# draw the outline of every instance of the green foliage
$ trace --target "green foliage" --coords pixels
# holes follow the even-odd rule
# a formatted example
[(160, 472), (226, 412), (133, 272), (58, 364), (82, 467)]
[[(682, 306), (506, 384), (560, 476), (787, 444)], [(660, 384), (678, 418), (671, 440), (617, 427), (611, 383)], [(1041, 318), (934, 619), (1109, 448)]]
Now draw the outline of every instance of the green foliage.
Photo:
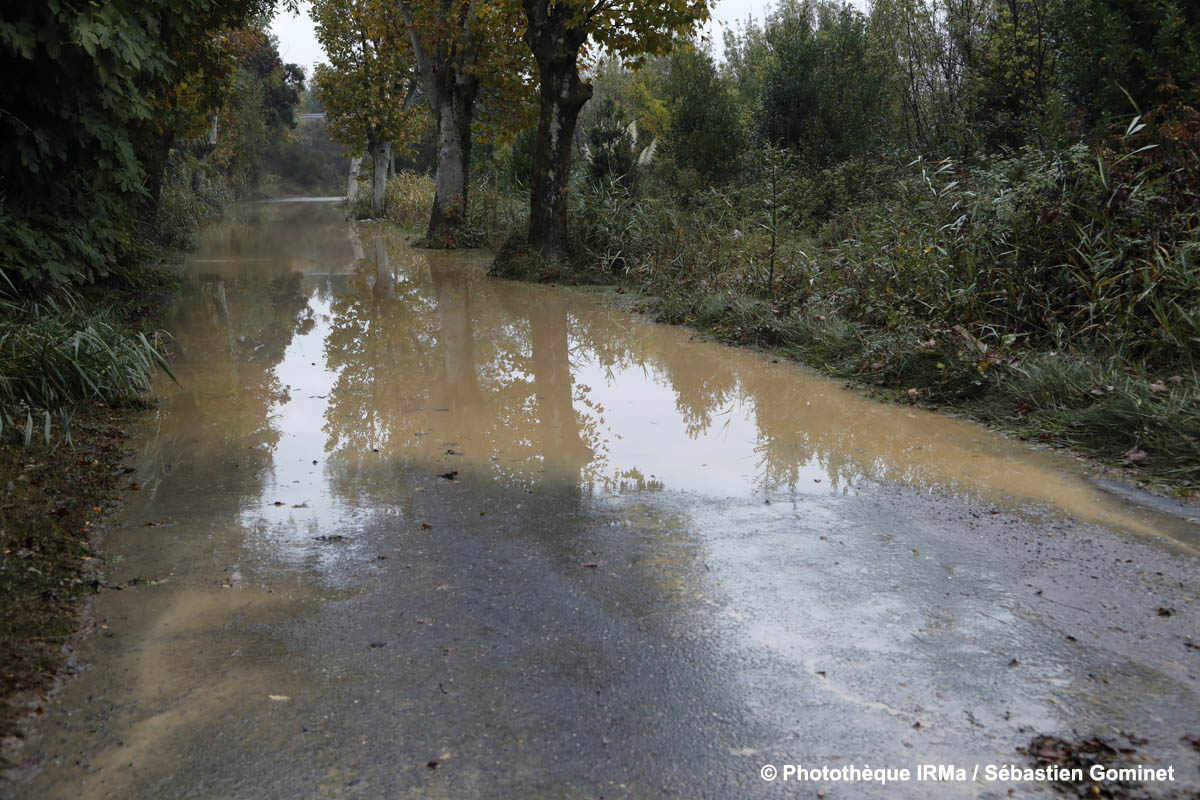
[(1162, 103), (1159, 85), (1175, 86), (1187, 91), (1200, 87), (1200, 8), (1193, 3), (1158, 0), (1127, 2), (1120, 0), (1056, 0), (1053, 25), (1061, 32), (1063, 87), (1073, 105), (1090, 125), (1130, 114), (1135, 108), (1145, 111)]
[(139, 403), (157, 370), (170, 371), (158, 345), (142, 334), (131, 334), (109, 310), (84, 304), (70, 290), (62, 289), (39, 300), (20, 299), (9, 292), (0, 296), (0, 433), (20, 436), (28, 445), (35, 434), (49, 442), (57, 419), (69, 441), (69, 420), (81, 404), (98, 400), (112, 405)]
[(634, 137), (629, 123), (611, 98), (604, 98), (600, 103), (592, 124), (586, 135), (587, 142), (585, 170), (589, 181), (594, 189), (615, 185), (632, 194), (637, 192), (639, 176)]
[(883, 67), (874, 56), (868, 36), (866, 19), (853, 6), (786, 0), (768, 20), (764, 31), (772, 55), (763, 80), (759, 123), (763, 137), (773, 143), (795, 148), (811, 163), (825, 165), (852, 155), (874, 152), (884, 134), (885, 79)]
[(4, 175), (0, 232), (0, 264), (22, 284), (55, 283), (103, 275), (127, 247), (142, 202), (155, 181), (153, 157), (183, 110), (208, 99), (181, 88), (185, 78), (213, 58), (219, 48), (210, 33), (245, 19), (254, 6), (250, 0), (205, 0), (96, 3), (61, 0), (57, 2), (23, 4), (0, 19), (0, 56), (5, 64), (5, 78), (0, 87), (0, 122), (4, 145), (0, 147), (0, 174)]
[(746, 141), (733, 94), (718, 74), (711, 56), (705, 51), (692, 48), (678, 51), (671, 57), (670, 70), (663, 89), (669, 108), (668, 149), (678, 166), (695, 170), (707, 183), (718, 183), (731, 179), (737, 172)]
[(345, 149), (329, 140), (326, 122), (320, 119), (303, 119), (293, 134), (276, 140), (270, 144), (264, 156), (263, 170), (279, 182), (280, 191), (286, 195), (339, 196), (345, 193), (348, 167)]
[(516, 134), (510, 147), (505, 176), (510, 186), (524, 190), (528, 189), (533, 169), (533, 158), (536, 145), (536, 129), (529, 128), (521, 131)]
[(357, 155), (373, 144), (391, 142), (397, 155), (403, 155), (418, 139), (424, 124), (424, 116), (419, 105), (407, 102), (416, 80), (413, 58), (407, 42), (407, 30), (397, 7), (374, 0), (318, 0), (311, 9), (318, 37), (329, 59), (329, 64), (317, 65), (314, 77), (315, 98), (325, 110), (331, 138)]
[(991, 150), (1001, 146), (1020, 147), (1038, 127), (1038, 121), (1054, 108), (1048, 102), (1056, 77), (1056, 49), (1051, 21), (1052, 0), (1014, 0), (997, 4), (976, 36), (977, 41), (967, 49), (969, 57), (964, 97), (975, 138)]

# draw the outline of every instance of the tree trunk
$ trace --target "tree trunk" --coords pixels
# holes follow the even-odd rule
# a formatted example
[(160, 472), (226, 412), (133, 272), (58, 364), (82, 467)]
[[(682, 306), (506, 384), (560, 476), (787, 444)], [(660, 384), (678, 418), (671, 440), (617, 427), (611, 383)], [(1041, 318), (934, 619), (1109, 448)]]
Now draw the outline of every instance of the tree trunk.
[(373, 181), (371, 205), (373, 214), (377, 217), (382, 217), (385, 210), (385, 196), (388, 173), (388, 164), (391, 154), (391, 145), (390, 141), (372, 144), (371, 153), (373, 161)]
[(146, 188), (149, 199), (146, 217), (151, 220), (157, 217), (160, 205), (162, 189), (164, 184), (169, 163), (170, 153), (175, 139), (174, 130), (162, 131), (154, 145), (154, 149), (146, 159)]
[(348, 183), (347, 188), (347, 200), (350, 205), (357, 201), (359, 188), (358, 182), (361, 169), (362, 156), (358, 156), (350, 158)]
[(437, 112), (439, 139), (438, 159), (435, 180), (435, 195), (426, 239), (432, 244), (451, 246), (459, 244), (467, 221), (472, 116), (479, 82), (474, 77), (459, 75), (439, 92)]
[(381, 229), (376, 234), (374, 245), (376, 274), (375, 283), (372, 289), (373, 296), (379, 299), (394, 299), (396, 295), (396, 286), (394, 276), (391, 269), (386, 240)]
[(583, 30), (567, 27), (570, 11), (564, 4), (551, 5), (525, 0), (528, 24), (525, 37), (538, 64), (540, 87), (540, 112), (531, 185), (529, 243), (548, 261), (564, 261), (569, 253), (568, 224), (568, 188), (574, 135), (579, 112), (592, 95), (592, 85), (580, 80), (577, 61), (579, 50), (587, 37)]
[(594, 458), (594, 452), (584, 441), (578, 416), (574, 410), (566, 306), (563, 299), (550, 295), (543, 303), (535, 305), (529, 316), (532, 345), (532, 364), (538, 420), (537, 429), (541, 451), (546, 466), (577, 482), (582, 468)]

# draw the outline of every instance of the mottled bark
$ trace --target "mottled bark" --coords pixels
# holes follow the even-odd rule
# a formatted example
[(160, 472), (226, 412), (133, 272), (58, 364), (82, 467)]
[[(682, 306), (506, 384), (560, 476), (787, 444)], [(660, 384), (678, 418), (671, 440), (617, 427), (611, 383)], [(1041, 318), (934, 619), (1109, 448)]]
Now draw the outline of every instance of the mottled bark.
[(531, 187), (529, 242), (545, 260), (564, 261), (569, 254), (568, 221), (568, 189), (574, 133), (580, 111), (592, 95), (592, 86), (579, 77), (577, 57), (587, 35), (582, 29), (569, 26), (572, 10), (564, 4), (550, 4), (543, 0), (525, 0), (527, 27), (524, 37), (538, 64), (540, 87), (540, 110)]
[(468, 198), (468, 183), (471, 142), (471, 120), (479, 82), (470, 76), (462, 76), (439, 92), (437, 113), (439, 134), (438, 160), (435, 178), (435, 194), (427, 236), (428, 241), (451, 245), (460, 243), (462, 231), (467, 222)]
[[(435, 194), (425, 243), (434, 246), (454, 246), (463, 244), (468, 212), (468, 186), (471, 140), (471, 124), (480, 82), (473, 72), (478, 54), (479, 42), (471, 5), (465, 5), (455, 12), (453, 3), (442, 0), (438, 11), (446, 22), (456, 27), (455, 33), (448, 38), (426, 41), (408, 3), (401, 1), (400, 7), (407, 26), (415, 62), (428, 101), (438, 123), (438, 158), (435, 179)], [(414, 93), (411, 89), (406, 104), (411, 101)]]
[(351, 205), (357, 201), (359, 189), (359, 177), (361, 169), (362, 156), (356, 156), (350, 158), (347, 191), (347, 200)]
[(385, 196), (388, 173), (388, 162), (391, 157), (391, 141), (373, 143), (371, 153), (373, 161), (373, 180), (371, 204), (373, 214), (377, 217), (383, 216), (385, 209)]

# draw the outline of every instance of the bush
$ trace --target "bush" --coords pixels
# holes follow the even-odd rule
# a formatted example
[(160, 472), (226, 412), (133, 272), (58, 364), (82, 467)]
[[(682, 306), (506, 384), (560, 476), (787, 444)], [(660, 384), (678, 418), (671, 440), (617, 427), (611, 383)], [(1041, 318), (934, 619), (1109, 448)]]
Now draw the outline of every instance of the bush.
[(82, 404), (93, 401), (124, 405), (138, 403), (158, 369), (171, 374), (158, 342), (127, 330), (109, 309), (90, 307), (71, 291), (60, 290), (39, 300), (20, 299), (11, 293), (0, 294), (0, 434), (20, 434), (28, 445), (37, 429), (48, 443), (51, 437), (53, 416), (60, 420), (63, 435), (70, 442), (69, 423), (74, 412)]

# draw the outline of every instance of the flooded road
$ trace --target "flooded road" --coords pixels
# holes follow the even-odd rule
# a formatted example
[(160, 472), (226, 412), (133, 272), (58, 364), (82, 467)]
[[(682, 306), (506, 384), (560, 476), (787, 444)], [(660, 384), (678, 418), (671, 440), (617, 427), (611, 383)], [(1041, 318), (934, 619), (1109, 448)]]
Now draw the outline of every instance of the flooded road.
[(762, 765), (863, 766), (1029, 764), (1017, 750), (1037, 733), (1142, 737), (1134, 763), (1177, 768), (1161, 796), (1200, 789), (1200, 756), (1180, 737), (1200, 733), (1198, 526), (1136, 507), (1099, 489), (1071, 460), (1026, 449), (950, 418), (872, 403), (791, 365), (690, 338), (686, 330), (648, 324), (580, 292), (487, 279), (488, 254), (415, 251), (396, 230), (346, 223), (336, 205), (267, 203), (209, 231), (186, 268), (185, 291), (173, 315), (179, 385), (162, 384), (160, 409), (136, 433), (136, 485), (105, 543), (110, 584), (130, 584), (97, 600), (97, 630), (80, 647), (84, 673), (69, 684), (33, 747), (44, 768), (24, 790), (32, 797), (752, 797), (1035, 796), (1044, 785), (983, 780), (874, 784), (764, 782)]

